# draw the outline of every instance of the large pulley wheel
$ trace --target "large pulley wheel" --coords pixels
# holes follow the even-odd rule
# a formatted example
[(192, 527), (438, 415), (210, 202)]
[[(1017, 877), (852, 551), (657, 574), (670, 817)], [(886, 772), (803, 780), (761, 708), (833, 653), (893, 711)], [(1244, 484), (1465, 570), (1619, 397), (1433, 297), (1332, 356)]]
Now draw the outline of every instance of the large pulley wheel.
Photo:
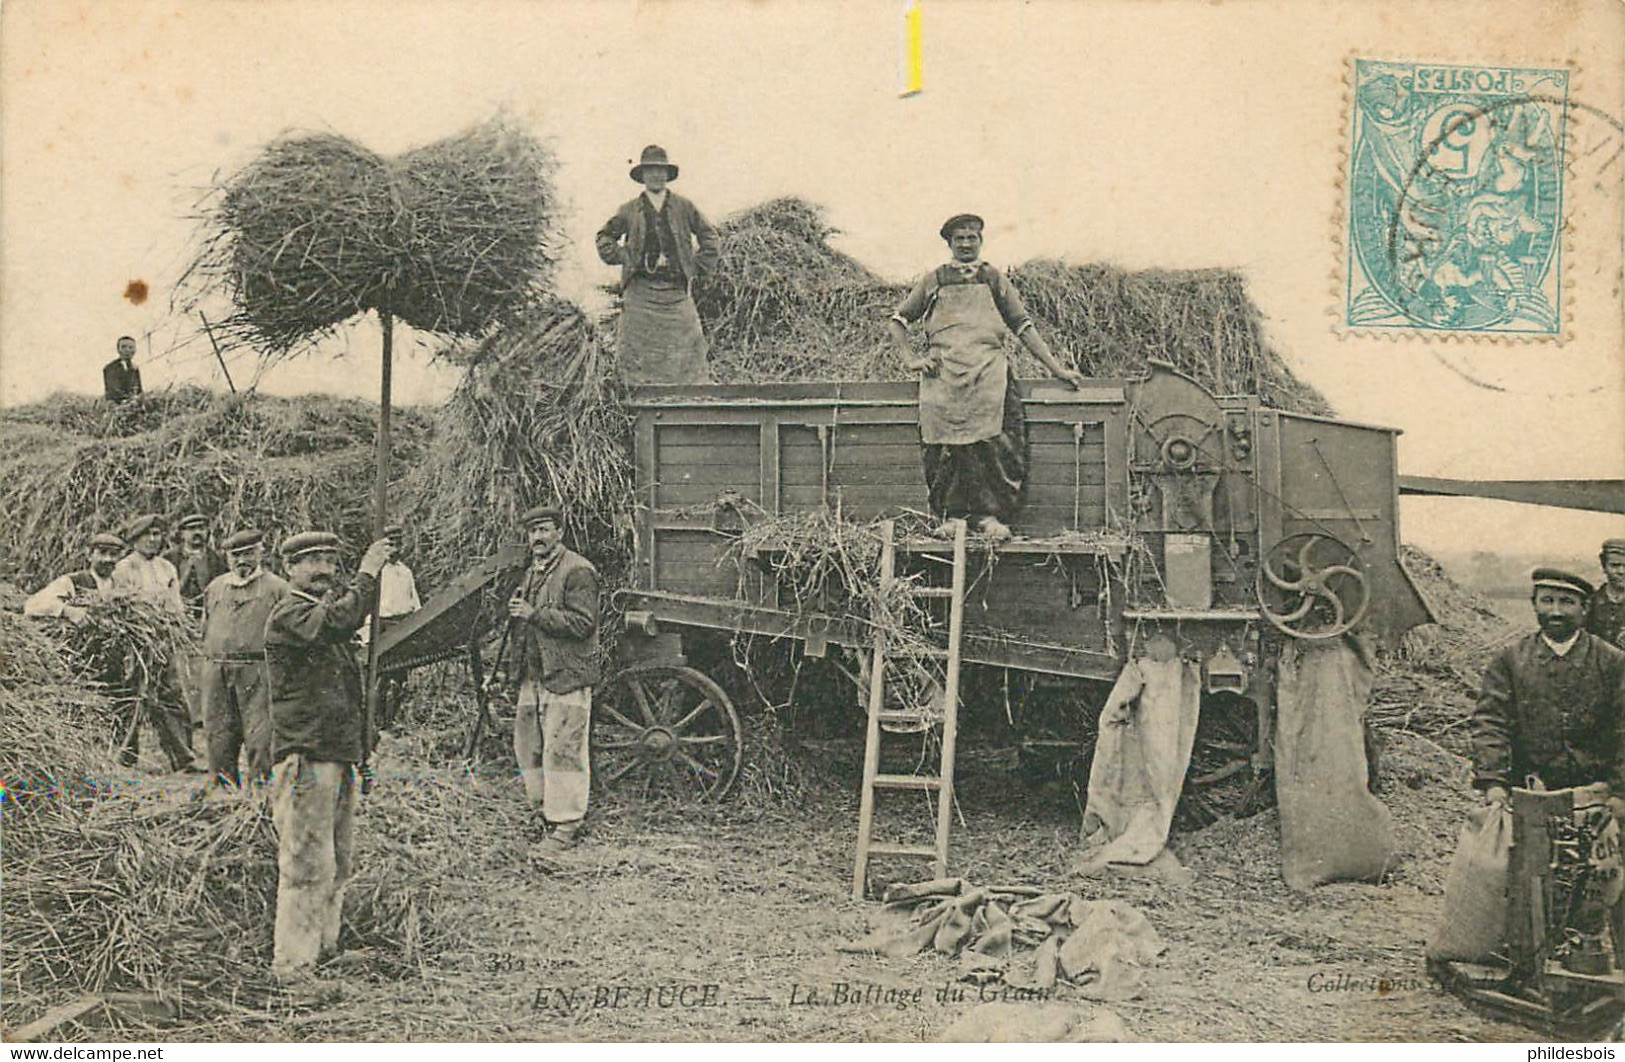
[(1301, 533), (1285, 538), (1268, 551), (1259, 570), (1258, 595), (1266, 620), (1293, 638), (1315, 640), (1337, 637), (1357, 625), (1364, 616), (1370, 600), (1369, 588), (1362, 562), (1351, 548), (1333, 536), (1317, 533)]
[(702, 672), (686, 666), (651, 664), (630, 667), (618, 673), (596, 697), (593, 746), (595, 756), (594, 777), (603, 788), (673, 796), (691, 800), (715, 800), (725, 795), (737, 778), (742, 752), (742, 730), (734, 707), (724, 690)]

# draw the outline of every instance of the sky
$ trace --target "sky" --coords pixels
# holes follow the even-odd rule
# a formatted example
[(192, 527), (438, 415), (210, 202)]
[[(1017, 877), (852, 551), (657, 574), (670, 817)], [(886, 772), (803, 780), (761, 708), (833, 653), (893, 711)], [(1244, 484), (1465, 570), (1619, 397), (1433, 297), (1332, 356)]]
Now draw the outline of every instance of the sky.
[[(543, 0), (320, 0), (6, 0), (0, 26), (0, 402), (27, 402), (55, 390), (94, 392), (118, 334), (136, 334), (148, 388), (188, 380), (224, 387), (221, 371), (194, 321), (170, 313), (169, 291), (194, 251), (196, 205), (211, 181), (244, 165), (267, 141), (289, 130), (332, 130), (388, 155), (456, 133), (502, 109), (556, 150), (569, 253), (557, 277), (561, 293), (592, 306), (615, 274), (593, 255), (591, 233), (634, 191), (625, 169), (645, 143), (661, 143), (683, 170), (675, 187), (715, 218), (779, 195), (796, 194), (826, 207), (845, 249), (880, 274), (901, 281), (940, 261), (939, 220), (964, 209), (988, 218), (986, 258), (1004, 266), (1039, 256), (1140, 268), (1231, 267), (1244, 274), (1274, 346), (1349, 419), (1401, 427), (1401, 471), (1452, 478), (1625, 477), (1625, 323), (1621, 314), (1622, 192), (1617, 132), (1603, 118), (1624, 115), (1625, 6), (1610, 2), (1324, 3), (1313, 0), (923, 3), (924, 92), (899, 95), (902, 2)], [(1603, 115), (1575, 132), (1590, 152), (1569, 171), (1565, 260), (1569, 327), (1562, 343), (1367, 338), (1337, 332), (1349, 60), (1353, 57), (1573, 67), (1573, 96)], [(1425, 548), (1590, 553), (1601, 536), (1625, 534), (1625, 519), (1492, 502), (1407, 499), (1405, 536)], [(363, 320), (314, 354), (263, 374), (265, 392), (376, 395), (377, 330)], [(400, 402), (435, 401), (456, 379), (431, 359), (437, 340), (402, 331), (395, 394)], [(239, 387), (256, 378), (250, 357), (230, 363)], [(133, 279), (152, 293), (140, 306), (125, 297)]]

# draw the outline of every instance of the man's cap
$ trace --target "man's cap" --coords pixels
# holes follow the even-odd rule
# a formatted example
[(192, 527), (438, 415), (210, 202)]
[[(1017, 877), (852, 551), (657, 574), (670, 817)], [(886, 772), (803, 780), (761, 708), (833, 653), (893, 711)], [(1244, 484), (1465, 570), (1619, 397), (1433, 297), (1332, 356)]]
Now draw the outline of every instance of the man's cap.
[(1625, 554), (1625, 538), (1611, 538), (1603, 541), (1601, 545), (1601, 556), (1605, 558), (1611, 553)]
[(226, 539), (222, 545), (225, 552), (229, 553), (248, 548), (261, 544), (264, 538), (264, 533), (257, 529), (248, 528), (235, 532)]
[(126, 547), (125, 540), (118, 535), (108, 532), (100, 532), (93, 535), (89, 541), (89, 547), (93, 550), (103, 548), (114, 549), (122, 552)]
[(342, 542), (338, 535), (324, 531), (307, 531), (290, 536), (280, 545), (280, 553), (284, 561), (292, 561), (305, 554), (316, 552), (340, 552)]
[(558, 507), (548, 504), (544, 504), (532, 508), (522, 513), (519, 519), (522, 526), (528, 527), (537, 522), (546, 519), (550, 519), (557, 525), (562, 525), (562, 513)]
[(968, 213), (961, 213), (951, 217), (944, 223), (939, 231), (939, 235), (945, 240), (951, 239), (953, 232), (960, 227), (967, 226), (973, 227), (977, 232), (981, 232), (986, 224), (979, 215)]
[(125, 530), (124, 537), (127, 542), (131, 542), (152, 530), (156, 528), (161, 530), (167, 526), (164, 517), (159, 514), (145, 514), (135, 518), (128, 523)]
[(1589, 597), (1594, 591), (1594, 587), (1584, 578), (1560, 569), (1543, 567), (1535, 569), (1532, 575), (1533, 586), (1537, 588), (1543, 586), (1577, 593), (1583, 598)]
[(648, 166), (659, 166), (665, 168), (668, 173), (668, 180), (674, 180), (678, 177), (679, 167), (670, 162), (665, 149), (657, 145), (648, 145), (642, 151), (639, 163), (633, 166), (630, 171), (631, 179), (641, 183), (643, 169)]
[(182, 518), (177, 524), (177, 528), (181, 530), (185, 530), (193, 528), (207, 528), (209, 524), (208, 518), (204, 515), (200, 513), (192, 513)]

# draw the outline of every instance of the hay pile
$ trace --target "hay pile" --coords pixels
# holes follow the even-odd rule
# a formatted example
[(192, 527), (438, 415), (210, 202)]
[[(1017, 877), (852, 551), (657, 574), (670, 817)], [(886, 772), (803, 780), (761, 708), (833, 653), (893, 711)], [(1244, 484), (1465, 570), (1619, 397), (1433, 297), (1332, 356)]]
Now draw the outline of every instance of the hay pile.
[(498, 118), (453, 137), (388, 160), (335, 134), (287, 136), (271, 144), (247, 167), (216, 188), (205, 209), (201, 249), (180, 286), (179, 304), (189, 309), (215, 290), (227, 291), (238, 309), (215, 328), (228, 341), (256, 347), (267, 360), (290, 355), (327, 335), (352, 316), (374, 309), (427, 332), (473, 337), (514, 318), (544, 291), (558, 251), (554, 227), (553, 154), (535, 138)]
[(1423, 734), (1459, 755), (1468, 752), (1467, 722), (1476, 700), (1483, 672), (1493, 652), (1524, 633), (1496, 611), (1485, 597), (1455, 582), (1437, 561), (1415, 547), (1403, 547), (1403, 560), (1436, 612), (1439, 622), (1410, 630), (1397, 651), (1381, 655), (1369, 718), (1379, 727)]
[[(696, 292), (696, 302), (711, 342), (713, 367), (720, 380), (749, 382), (910, 378), (888, 346), (886, 322), (909, 288), (886, 282), (828, 243), (837, 233), (820, 207), (796, 198), (779, 198), (731, 215), (720, 224), (721, 266)], [(1093, 377), (1124, 377), (1143, 373), (1147, 358), (1167, 360), (1220, 395), (1256, 391), (1277, 408), (1320, 414), (1332, 412), (1323, 396), (1299, 380), (1262, 334), (1260, 316), (1239, 273), (1222, 269), (1128, 272), (1103, 264), (1076, 266), (1040, 258), (1010, 269), (1009, 275), (1055, 352)], [(1023, 349), (1015, 357), (1018, 376), (1048, 375)], [(921, 263), (921, 273), (938, 263)]]
[[(285, 1008), (268, 974), (277, 875), (274, 836), (263, 792), (237, 801), (193, 801), (189, 783), (121, 774), (112, 764), (107, 742), (95, 723), (111, 706), (79, 681), (73, 668), (38, 624), (5, 610), (0, 613), (0, 656), (9, 662), (0, 677), (0, 768), (7, 782), (0, 910), (7, 940), (0, 975), (0, 1020), (12, 1028), (83, 992), (158, 990), (177, 999), (189, 1018), (239, 1014), (242, 1007)], [(386, 743), (377, 759), (381, 783), (363, 806), (357, 872), (346, 903), (344, 946), (371, 949), (365, 973), (371, 980), (410, 977), (448, 948), (469, 946), (478, 916), (450, 884), (466, 876), (471, 832), (499, 834), (515, 826), (492, 808), (494, 793), (456, 769), (426, 769), (402, 760)]]
[[(209, 515), (219, 538), (242, 526), (258, 526), (278, 539), (285, 533), (315, 527), (334, 530), (356, 545), (370, 540), (369, 492), (377, 411), (371, 403), (318, 396), (290, 399), (254, 395), (222, 396), (197, 387), (140, 396), (112, 410), (90, 398), (57, 396), (29, 406), (0, 410), (0, 504), (9, 517), (0, 527), (0, 576), (32, 589), (85, 563), (87, 538), (101, 529), (116, 530), (139, 513), (160, 512), (176, 517), (195, 510)], [(403, 467), (419, 461), (427, 442), (428, 418), (410, 409), (397, 412), (392, 452)]]
[(633, 478), (630, 451), (631, 418), (619, 400), (614, 367), (597, 327), (578, 310), (562, 301), (535, 306), (523, 321), (476, 344), (452, 351), (452, 359), (467, 365), (465, 378), (435, 417), (434, 443), (412, 474), (407, 492), (417, 500), (415, 524), (426, 554), (428, 579), (450, 578), (507, 543), (523, 540), (517, 514), (534, 505), (556, 500), (564, 504), (568, 541), (612, 578), (629, 564), (633, 523)]

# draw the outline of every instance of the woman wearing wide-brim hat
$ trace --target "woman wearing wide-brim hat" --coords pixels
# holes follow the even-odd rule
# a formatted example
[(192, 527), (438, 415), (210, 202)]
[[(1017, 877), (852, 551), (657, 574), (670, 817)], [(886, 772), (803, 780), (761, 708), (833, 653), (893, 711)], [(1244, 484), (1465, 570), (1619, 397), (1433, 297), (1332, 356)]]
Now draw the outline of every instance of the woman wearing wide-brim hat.
[(692, 296), (692, 284), (715, 269), (721, 253), (716, 231), (694, 204), (666, 187), (680, 172), (661, 146), (649, 145), (629, 175), (645, 187), (641, 194), (621, 206), (596, 235), (597, 252), (606, 264), (620, 265), (623, 303), (616, 335), (621, 378), (633, 384), (669, 384), (707, 382), (713, 380), (706, 357), (708, 348)]
[[(1086, 377), (1056, 360), (1005, 273), (981, 261), (983, 219), (973, 214), (958, 214), (946, 221), (938, 232), (949, 245), (952, 260), (920, 278), (888, 323), (892, 339), (906, 367), (920, 372), (919, 421), (930, 508), (938, 520), (966, 519), (971, 529), (997, 539), (1009, 538), (1027, 473), (1024, 413), (1003, 344), (1010, 332), (1056, 377), (1081, 388)], [(913, 357), (908, 348), (908, 325), (921, 322), (927, 340), (924, 355)]]

